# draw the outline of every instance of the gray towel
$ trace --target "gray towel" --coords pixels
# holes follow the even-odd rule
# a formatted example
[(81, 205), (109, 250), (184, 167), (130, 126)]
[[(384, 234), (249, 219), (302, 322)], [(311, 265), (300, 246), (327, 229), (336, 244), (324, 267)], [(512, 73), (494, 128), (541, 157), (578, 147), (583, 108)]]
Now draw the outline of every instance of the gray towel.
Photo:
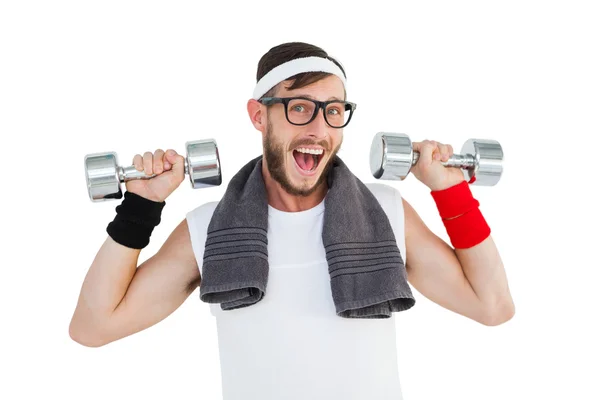
[[(397, 245), (394, 234), (386, 214), (372, 193), (347, 167), (336, 155), (327, 177), (329, 189), (326, 195), (322, 238), (327, 260), (333, 299), (338, 316), (348, 318), (389, 318), (391, 313), (406, 310), (412, 307), (416, 301), (407, 282), (405, 265)], [(215, 209), (207, 230), (200, 288), (200, 300), (209, 303), (221, 303), (222, 310), (231, 310), (252, 305), (262, 299), (266, 292), (269, 271), (267, 245), (268, 215), (268, 203), (262, 172), (262, 155), (248, 162), (231, 180), (223, 197)]]

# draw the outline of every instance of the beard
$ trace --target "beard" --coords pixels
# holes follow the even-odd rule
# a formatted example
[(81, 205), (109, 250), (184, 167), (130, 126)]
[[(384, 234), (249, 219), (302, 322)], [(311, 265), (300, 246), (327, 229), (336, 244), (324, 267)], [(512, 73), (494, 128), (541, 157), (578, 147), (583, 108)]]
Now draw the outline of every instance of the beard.
[[(287, 151), (284, 147), (283, 143), (279, 142), (273, 133), (271, 122), (267, 117), (267, 128), (266, 137), (263, 144), (263, 153), (265, 157), (268, 171), (273, 179), (290, 195), (306, 197), (313, 193), (323, 184), (329, 173), (333, 162), (341, 146), (341, 143), (330, 153), (321, 173), (318, 177), (316, 182), (312, 186), (302, 185), (302, 187), (294, 186), (286, 174), (285, 165), (285, 160), (287, 155)], [(326, 142), (318, 142), (313, 144), (321, 145), (325, 150), (329, 150)], [(324, 162), (321, 159), (320, 163)]]

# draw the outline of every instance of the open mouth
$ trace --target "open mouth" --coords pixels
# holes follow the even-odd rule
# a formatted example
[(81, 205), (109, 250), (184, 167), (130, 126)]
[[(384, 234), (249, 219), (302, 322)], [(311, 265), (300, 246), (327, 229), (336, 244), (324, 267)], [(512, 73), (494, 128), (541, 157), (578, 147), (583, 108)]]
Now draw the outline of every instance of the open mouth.
[(300, 151), (297, 149), (293, 151), (293, 156), (298, 167), (302, 171), (308, 173), (314, 172), (318, 167), (320, 163), (324, 156), (324, 152), (322, 149), (319, 154), (315, 154), (314, 155), (315, 151), (309, 152), (304, 151)]

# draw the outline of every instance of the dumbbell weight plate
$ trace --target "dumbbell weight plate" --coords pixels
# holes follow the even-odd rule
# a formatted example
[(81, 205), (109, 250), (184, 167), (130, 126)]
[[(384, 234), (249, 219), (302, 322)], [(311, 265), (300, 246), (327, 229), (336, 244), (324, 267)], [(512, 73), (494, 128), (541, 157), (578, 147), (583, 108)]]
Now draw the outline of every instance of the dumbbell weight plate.
[(222, 177), (218, 147), (215, 140), (211, 139), (203, 139), (205, 140), (188, 141), (185, 146), (187, 151), (186, 164), (186, 172), (189, 176), (191, 187), (195, 189), (221, 185), (222, 181)]
[(476, 160), (474, 168), (462, 170), (466, 180), (472, 185), (493, 186), (499, 182), (503, 171), (502, 165), (503, 159), (503, 153), (501, 145), (496, 140), (480, 139), (468, 139), (462, 147), (460, 154), (471, 154)]
[(380, 132), (373, 137), (370, 152), (370, 166), (371, 172), (375, 178), (386, 180), (403, 180), (408, 174), (411, 168), (413, 159), (413, 151), (411, 141), (407, 135), (394, 133)]
[(96, 153), (86, 155), (84, 159), (84, 164), (86, 180), (89, 196), (92, 201), (100, 201), (114, 199), (120, 199), (123, 195), (120, 186), (118, 157), (116, 153), (112, 152)]

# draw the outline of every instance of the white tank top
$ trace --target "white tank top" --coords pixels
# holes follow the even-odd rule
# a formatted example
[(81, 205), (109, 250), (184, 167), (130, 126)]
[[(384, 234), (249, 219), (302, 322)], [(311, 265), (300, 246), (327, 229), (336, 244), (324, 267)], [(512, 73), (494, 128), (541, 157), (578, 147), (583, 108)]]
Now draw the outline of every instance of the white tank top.
[[(395, 313), (388, 319), (343, 318), (336, 315), (333, 301), (325, 252), (322, 241), (324, 202), (311, 209), (294, 213), (280, 211), (268, 206), (268, 241), (269, 275), (265, 295), (258, 303), (238, 309), (223, 311), (218, 303), (207, 303), (216, 321), (222, 380), (223, 400), (402, 400), (398, 371), (395, 322)], [(402, 258), (406, 260), (404, 232), (404, 214), (400, 195), (394, 187), (378, 183), (365, 183), (381, 204), (390, 221)], [(209, 202), (189, 212), (186, 217), (189, 227), (193, 249), (198, 265), (202, 264), (207, 227), (218, 202)]]

